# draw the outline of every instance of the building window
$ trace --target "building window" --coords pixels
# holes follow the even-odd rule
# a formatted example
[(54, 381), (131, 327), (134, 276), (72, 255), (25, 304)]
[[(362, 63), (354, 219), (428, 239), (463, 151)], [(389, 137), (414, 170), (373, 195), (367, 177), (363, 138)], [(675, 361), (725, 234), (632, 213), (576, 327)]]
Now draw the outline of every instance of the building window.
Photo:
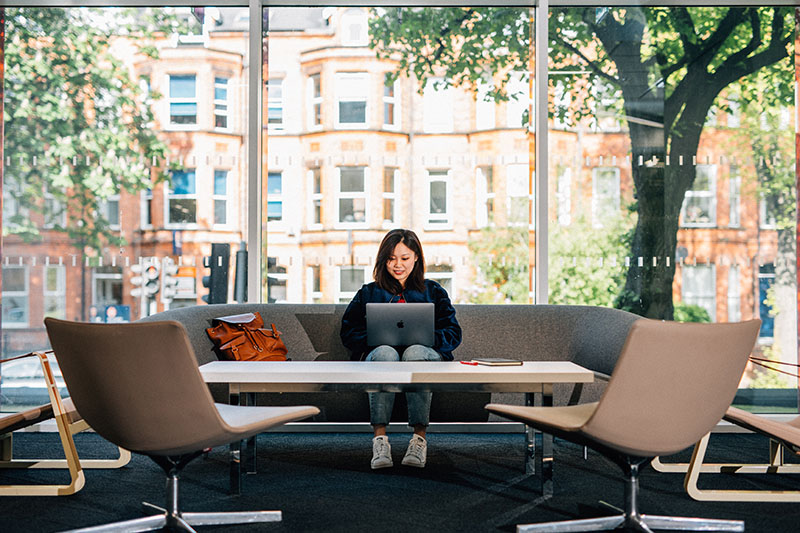
[(267, 289), (268, 291), (267, 299), (268, 303), (280, 303), (288, 301), (287, 285), (288, 279), (287, 270), (285, 267), (277, 265), (277, 258), (272, 257), (268, 257)]
[(312, 226), (321, 226), (322, 222), (322, 203), (323, 197), (321, 168), (315, 167), (308, 170), (311, 191), (310, 200), (311, 201), (309, 223)]
[(738, 265), (730, 265), (728, 272), (727, 305), (728, 317), (727, 316), (728, 322), (737, 322), (741, 320), (741, 299), (739, 269)]
[(779, 194), (765, 194), (761, 193), (759, 200), (759, 225), (761, 229), (777, 229), (777, 214), (779, 211), (779, 207), (778, 203), (780, 196)]
[(140, 197), (140, 219), (142, 227), (146, 227), (147, 228), (152, 227), (153, 223), (152, 211), (153, 207), (153, 192), (151, 188), (149, 188), (141, 192)]
[(178, 171), (172, 171), (167, 202), (167, 218), (168, 224), (194, 224), (197, 220), (197, 199), (196, 174), (194, 169)]
[(214, 225), (228, 225), (228, 219), (228, 170), (224, 170), (214, 169), (213, 195), (214, 211)]
[(309, 115), (309, 128), (313, 129), (322, 125), (322, 101), (321, 78), (320, 73), (309, 75), (308, 84), (308, 95), (310, 112)]
[(396, 185), (398, 172), (398, 168), (389, 167), (385, 167), (383, 177), (383, 225), (394, 225), (396, 221)]
[(355, 9), (349, 9), (342, 15), (341, 26), (342, 45), (347, 46), (367, 46), (369, 41), (367, 15), (363, 9), (353, 8)]
[(713, 323), (716, 319), (716, 282), (714, 265), (684, 265), (682, 268), (682, 300), (685, 304), (696, 305), (706, 310)]
[(732, 166), (730, 170), (729, 191), (729, 227), (740, 227), (741, 223), (740, 213), (741, 179), (737, 167)]
[(483, 80), (478, 86), (478, 90), (476, 94), (476, 129), (480, 130), (495, 129), (495, 102), (493, 97), (489, 94), (494, 88), (492, 82)]
[(454, 280), (455, 278), (452, 266), (448, 265), (430, 264), (426, 266), (425, 278), (438, 282), (447, 292), (450, 299), (454, 301), (456, 297), (455, 293)]
[(48, 265), (44, 267), (43, 293), (44, 301), (44, 316), (65, 319), (66, 317), (66, 267), (63, 265)]
[(681, 210), (681, 227), (714, 227), (716, 223), (716, 165), (697, 165), (695, 179), (691, 190), (686, 192)]
[(533, 124), (533, 118), (529, 116), (530, 110), (530, 99), (529, 74), (525, 72), (514, 72), (510, 77), (507, 87), (508, 95), (509, 99), (506, 106), (507, 110), (506, 122), (508, 128), (520, 128), (527, 124)]
[(397, 79), (384, 86), (383, 102), (384, 116), (383, 120), (384, 126), (390, 129), (396, 129), (399, 125), (399, 100), (398, 93), (399, 85)]
[(571, 167), (560, 165), (557, 172), (557, 189), (556, 193), (557, 209), (557, 219), (560, 226), (569, 226), (571, 223), (571, 196), (572, 184)]
[(214, 77), (214, 112), (215, 128), (222, 129), (229, 129), (228, 87), (229, 79), (221, 77)]
[(344, 266), (339, 268), (339, 274), (338, 278), (339, 282), (336, 299), (336, 303), (349, 303), (363, 284), (367, 283), (368, 270), (363, 267)]
[(368, 77), (366, 73), (360, 72), (352, 73), (336, 73), (336, 90), (337, 108), (336, 127), (353, 127), (366, 126), (367, 120)]
[(57, 198), (48, 191), (44, 193), (44, 210), (43, 214), (44, 218), (44, 228), (50, 229), (59, 228), (65, 228), (67, 224), (67, 214), (66, 203), (60, 199)]
[(427, 202), (428, 210), (426, 224), (429, 229), (448, 228), (452, 226), (452, 220), (451, 216), (452, 208), (450, 178), (450, 174), (449, 170), (429, 170), (428, 173)]
[(774, 264), (766, 264), (759, 267), (758, 279), (759, 317), (762, 322), (759, 337), (764, 338), (774, 338), (774, 311), (772, 307), (769, 303), (769, 292), (775, 281), (775, 269)]
[(268, 80), (268, 127), (270, 130), (277, 131), (284, 129), (283, 114), (284, 103), (283, 102), (283, 79), (272, 78)]
[(196, 79), (196, 75), (169, 75), (169, 107), (170, 119), (169, 123), (172, 125), (193, 125), (197, 124), (197, 112)]
[(338, 196), (336, 204), (338, 210), (336, 219), (340, 224), (353, 225), (366, 227), (367, 183), (367, 168), (360, 167), (337, 167), (338, 181)]
[(122, 304), (123, 298), (123, 280), (122, 269), (118, 267), (105, 266), (95, 268), (92, 273), (94, 294), (93, 292), (92, 303), (100, 309), (104, 309), (106, 306)]
[(592, 217), (593, 225), (599, 228), (603, 226), (606, 220), (619, 216), (620, 212), (620, 179), (619, 168), (615, 167), (597, 167), (592, 169)]
[(30, 221), (30, 210), (24, 206), (24, 202), (19, 200), (23, 197), (23, 189), (20, 183), (15, 179), (8, 175), (7, 169), (3, 185), (3, 199), (2, 214), (3, 230), (19, 230)]
[(116, 230), (120, 229), (120, 194), (113, 194), (101, 201), (100, 206), (101, 214), (108, 223), (111, 228)]
[(454, 100), (452, 87), (446, 86), (442, 78), (429, 78), (426, 83), (423, 92), (423, 131), (426, 133), (447, 133), (454, 131), (454, 115), (453, 110)]
[(4, 266), (2, 269), (2, 307), (2, 324), (4, 328), (20, 328), (29, 326), (29, 272), (27, 266)]
[(268, 172), (267, 195), (268, 195), (267, 208), (267, 221), (279, 221), (283, 220), (283, 199), (282, 172)]
[(308, 284), (308, 292), (310, 296), (310, 303), (321, 303), (323, 296), (321, 288), (321, 269), (320, 265), (312, 265), (307, 268), (308, 278), (307, 276)]
[(492, 166), (481, 166), (476, 168), (476, 223), (478, 227), (484, 227), (494, 222), (494, 206), (495, 198), (493, 168)]
[(508, 224), (517, 226), (531, 224), (530, 207), (532, 196), (530, 193), (529, 165), (525, 164), (514, 164), (507, 167)]

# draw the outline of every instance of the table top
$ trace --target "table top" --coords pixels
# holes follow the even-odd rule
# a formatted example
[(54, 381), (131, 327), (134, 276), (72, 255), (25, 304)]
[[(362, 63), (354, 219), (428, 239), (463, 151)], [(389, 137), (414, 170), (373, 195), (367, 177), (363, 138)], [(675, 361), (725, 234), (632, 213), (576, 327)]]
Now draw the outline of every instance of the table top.
[(514, 384), (518, 385), (568, 383), (589, 383), (595, 381), (593, 372), (571, 362), (563, 361), (527, 361), (517, 366), (503, 366), (467, 365), (456, 361), (438, 362), (376, 362), (354, 361), (295, 361), (277, 362), (255, 361), (216, 361), (200, 366), (200, 371), (206, 383), (271, 384), (347, 384), (352, 385), (385, 384), (408, 385), (421, 384)]

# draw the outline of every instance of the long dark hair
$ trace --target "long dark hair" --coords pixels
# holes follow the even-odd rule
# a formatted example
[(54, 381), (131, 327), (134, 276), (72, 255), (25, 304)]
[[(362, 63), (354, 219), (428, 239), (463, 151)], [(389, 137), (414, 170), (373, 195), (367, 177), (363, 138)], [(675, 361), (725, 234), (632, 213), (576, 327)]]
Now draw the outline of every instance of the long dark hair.
[(388, 272), (387, 263), (398, 243), (402, 243), (415, 253), (417, 258), (412, 271), (406, 281), (405, 288), (424, 292), (425, 288), (424, 281), (425, 262), (421, 244), (417, 236), (413, 231), (405, 229), (393, 229), (385, 235), (379, 247), (373, 272), (373, 277), (379, 287), (393, 294), (400, 294), (403, 288), (397, 280)]

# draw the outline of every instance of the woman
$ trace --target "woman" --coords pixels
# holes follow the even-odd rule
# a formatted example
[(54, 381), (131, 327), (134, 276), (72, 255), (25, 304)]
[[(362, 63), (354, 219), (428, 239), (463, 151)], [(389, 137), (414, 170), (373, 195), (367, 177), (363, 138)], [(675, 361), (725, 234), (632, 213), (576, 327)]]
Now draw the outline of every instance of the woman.
[[(388, 231), (380, 244), (373, 272), (374, 282), (362, 286), (348, 306), (343, 316), (340, 336), (344, 345), (351, 351), (354, 359), (370, 361), (430, 361), (453, 360), (452, 351), (461, 343), (461, 329), (455, 317), (455, 311), (445, 290), (435, 281), (424, 279), (424, 257), (419, 239), (413, 231), (402, 229)], [(385, 345), (367, 346), (366, 303), (402, 303), (433, 302), (435, 310), (435, 338), (433, 347), (418, 345), (393, 347)], [(414, 432), (401, 464), (421, 468), (425, 466), (427, 450), (426, 431), (428, 425), (431, 400), (431, 392), (407, 392), (406, 396), (408, 405), (409, 423)], [(392, 466), (391, 450), (386, 433), (394, 402), (394, 393), (369, 393), (371, 423), (374, 428), (372, 470)]]

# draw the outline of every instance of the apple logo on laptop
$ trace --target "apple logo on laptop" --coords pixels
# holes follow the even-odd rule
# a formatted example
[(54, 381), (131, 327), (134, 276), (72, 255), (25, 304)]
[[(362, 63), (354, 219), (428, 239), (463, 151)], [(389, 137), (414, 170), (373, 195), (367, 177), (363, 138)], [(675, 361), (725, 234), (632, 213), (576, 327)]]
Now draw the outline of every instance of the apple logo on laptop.
[(405, 321), (401, 320), (397, 322), (396, 326), (401, 329), (404, 328), (404, 322)]

